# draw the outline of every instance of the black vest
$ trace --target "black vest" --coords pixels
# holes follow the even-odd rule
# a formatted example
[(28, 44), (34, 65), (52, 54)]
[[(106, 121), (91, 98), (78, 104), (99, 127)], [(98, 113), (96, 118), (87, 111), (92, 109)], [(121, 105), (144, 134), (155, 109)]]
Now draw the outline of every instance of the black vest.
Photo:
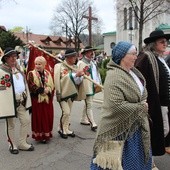
[(165, 65), (158, 59), (157, 59), (159, 70), (159, 95), (161, 106), (170, 106), (170, 76), (168, 71)]

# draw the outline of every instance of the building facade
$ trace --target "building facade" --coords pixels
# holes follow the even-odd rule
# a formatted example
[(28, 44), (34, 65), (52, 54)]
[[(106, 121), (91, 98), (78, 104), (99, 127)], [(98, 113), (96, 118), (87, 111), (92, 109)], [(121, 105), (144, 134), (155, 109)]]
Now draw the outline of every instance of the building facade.
[[(117, 30), (118, 30), (116, 34), (116, 42), (123, 40), (125, 40), (134, 43), (138, 48), (139, 36), (139, 24), (136, 17), (135, 18), (135, 13), (130, 3), (126, 0), (120, 0), (118, 1), (117, 2)], [(165, 12), (155, 17), (153, 17), (154, 13), (152, 11), (148, 18), (149, 19), (145, 24), (144, 22), (143, 32), (142, 34), (144, 39), (149, 36), (150, 32), (151, 32), (157, 28), (162, 28), (166, 33), (170, 33), (170, 28), (169, 30), (170, 24), (170, 13), (165, 13)], [(147, 12), (149, 13), (154, 7), (154, 2), (152, 5), (152, 1), (153, 0), (149, 0), (145, 2), (144, 9), (147, 10), (145, 9), (151, 10)], [(170, 1), (168, 0), (166, 1), (164, 1), (164, 5), (160, 6), (160, 8), (165, 8), (169, 6), (170, 8)], [(138, 5), (134, 7), (139, 16), (141, 14), (138, 12), (138, 8), (140, 5), (141, 4), (136, 4)], [(148, 7), (149, 5), (151, 3), (150, 8)], [(139, 2), (140, 1), (136, 2), (139, 3)]]

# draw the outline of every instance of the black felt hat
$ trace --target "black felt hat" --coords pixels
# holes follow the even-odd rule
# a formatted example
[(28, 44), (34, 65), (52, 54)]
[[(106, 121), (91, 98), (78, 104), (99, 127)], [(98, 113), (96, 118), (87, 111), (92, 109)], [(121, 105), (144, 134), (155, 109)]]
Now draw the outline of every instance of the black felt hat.
[(11, 47), (7, 47), (4, 51), (4, 55), (2, 56), (1, 60), (4, 64), (5, 60), (5, 57), (8, 57), (12, 55), (13, 54), (14, 54), (18, 55), (17, 51), (16, 51), (12, 48)]
[(65, 52), (65, 57), (71, 56), (75, 56), (77, 53), (75, 50), (71, 49), (67, 49)]
[(170, 38), (170, 34), (164, 34), (164, 32), (163, 31), (159, 29), (160, 30), (156, 30), (152, 32), (151, 32), (149, 37), (144, 39), (144, 43), (147, 44), (155, 41), (160, 38), (166, 38), (168, 41)]
[(89, 51), (93, 51), (98, 50), (90, 46), (86, 46), (81, 53), (82, 54), (84, 54)]

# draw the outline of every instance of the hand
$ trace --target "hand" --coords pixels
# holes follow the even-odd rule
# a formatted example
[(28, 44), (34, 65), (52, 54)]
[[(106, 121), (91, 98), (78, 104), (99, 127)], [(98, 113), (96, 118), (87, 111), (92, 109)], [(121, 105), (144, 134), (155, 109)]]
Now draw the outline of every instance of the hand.
[(148, 103), (145, 101), (147, 100), (143, 101), (143, 103), (147, 112), (148, 112)]
[(79, 77), (84, 76), (84, 71), (77, 71), (76, 73), (76, 77)]
[(44, 94), (48, 94), (49, 92), (48, 88), (45, 88), (44, 92), (46, 93)]

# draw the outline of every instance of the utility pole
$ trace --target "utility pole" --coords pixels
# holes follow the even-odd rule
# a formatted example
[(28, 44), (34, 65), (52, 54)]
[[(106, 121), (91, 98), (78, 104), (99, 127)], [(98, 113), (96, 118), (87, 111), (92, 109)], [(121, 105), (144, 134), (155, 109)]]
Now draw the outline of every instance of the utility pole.
[(88, 16), (84, 16), (82, 17), (88, 19), (88, 23), (89, 37), (89, 44), (91, 47), (92, 43), (92, 36), (91, 32), (92, 28), (92, 20), (99, 20), (97, 18), (93, 17), (92, 16), (92, 10), (90, 5), (89, 8), (89, 15)]

